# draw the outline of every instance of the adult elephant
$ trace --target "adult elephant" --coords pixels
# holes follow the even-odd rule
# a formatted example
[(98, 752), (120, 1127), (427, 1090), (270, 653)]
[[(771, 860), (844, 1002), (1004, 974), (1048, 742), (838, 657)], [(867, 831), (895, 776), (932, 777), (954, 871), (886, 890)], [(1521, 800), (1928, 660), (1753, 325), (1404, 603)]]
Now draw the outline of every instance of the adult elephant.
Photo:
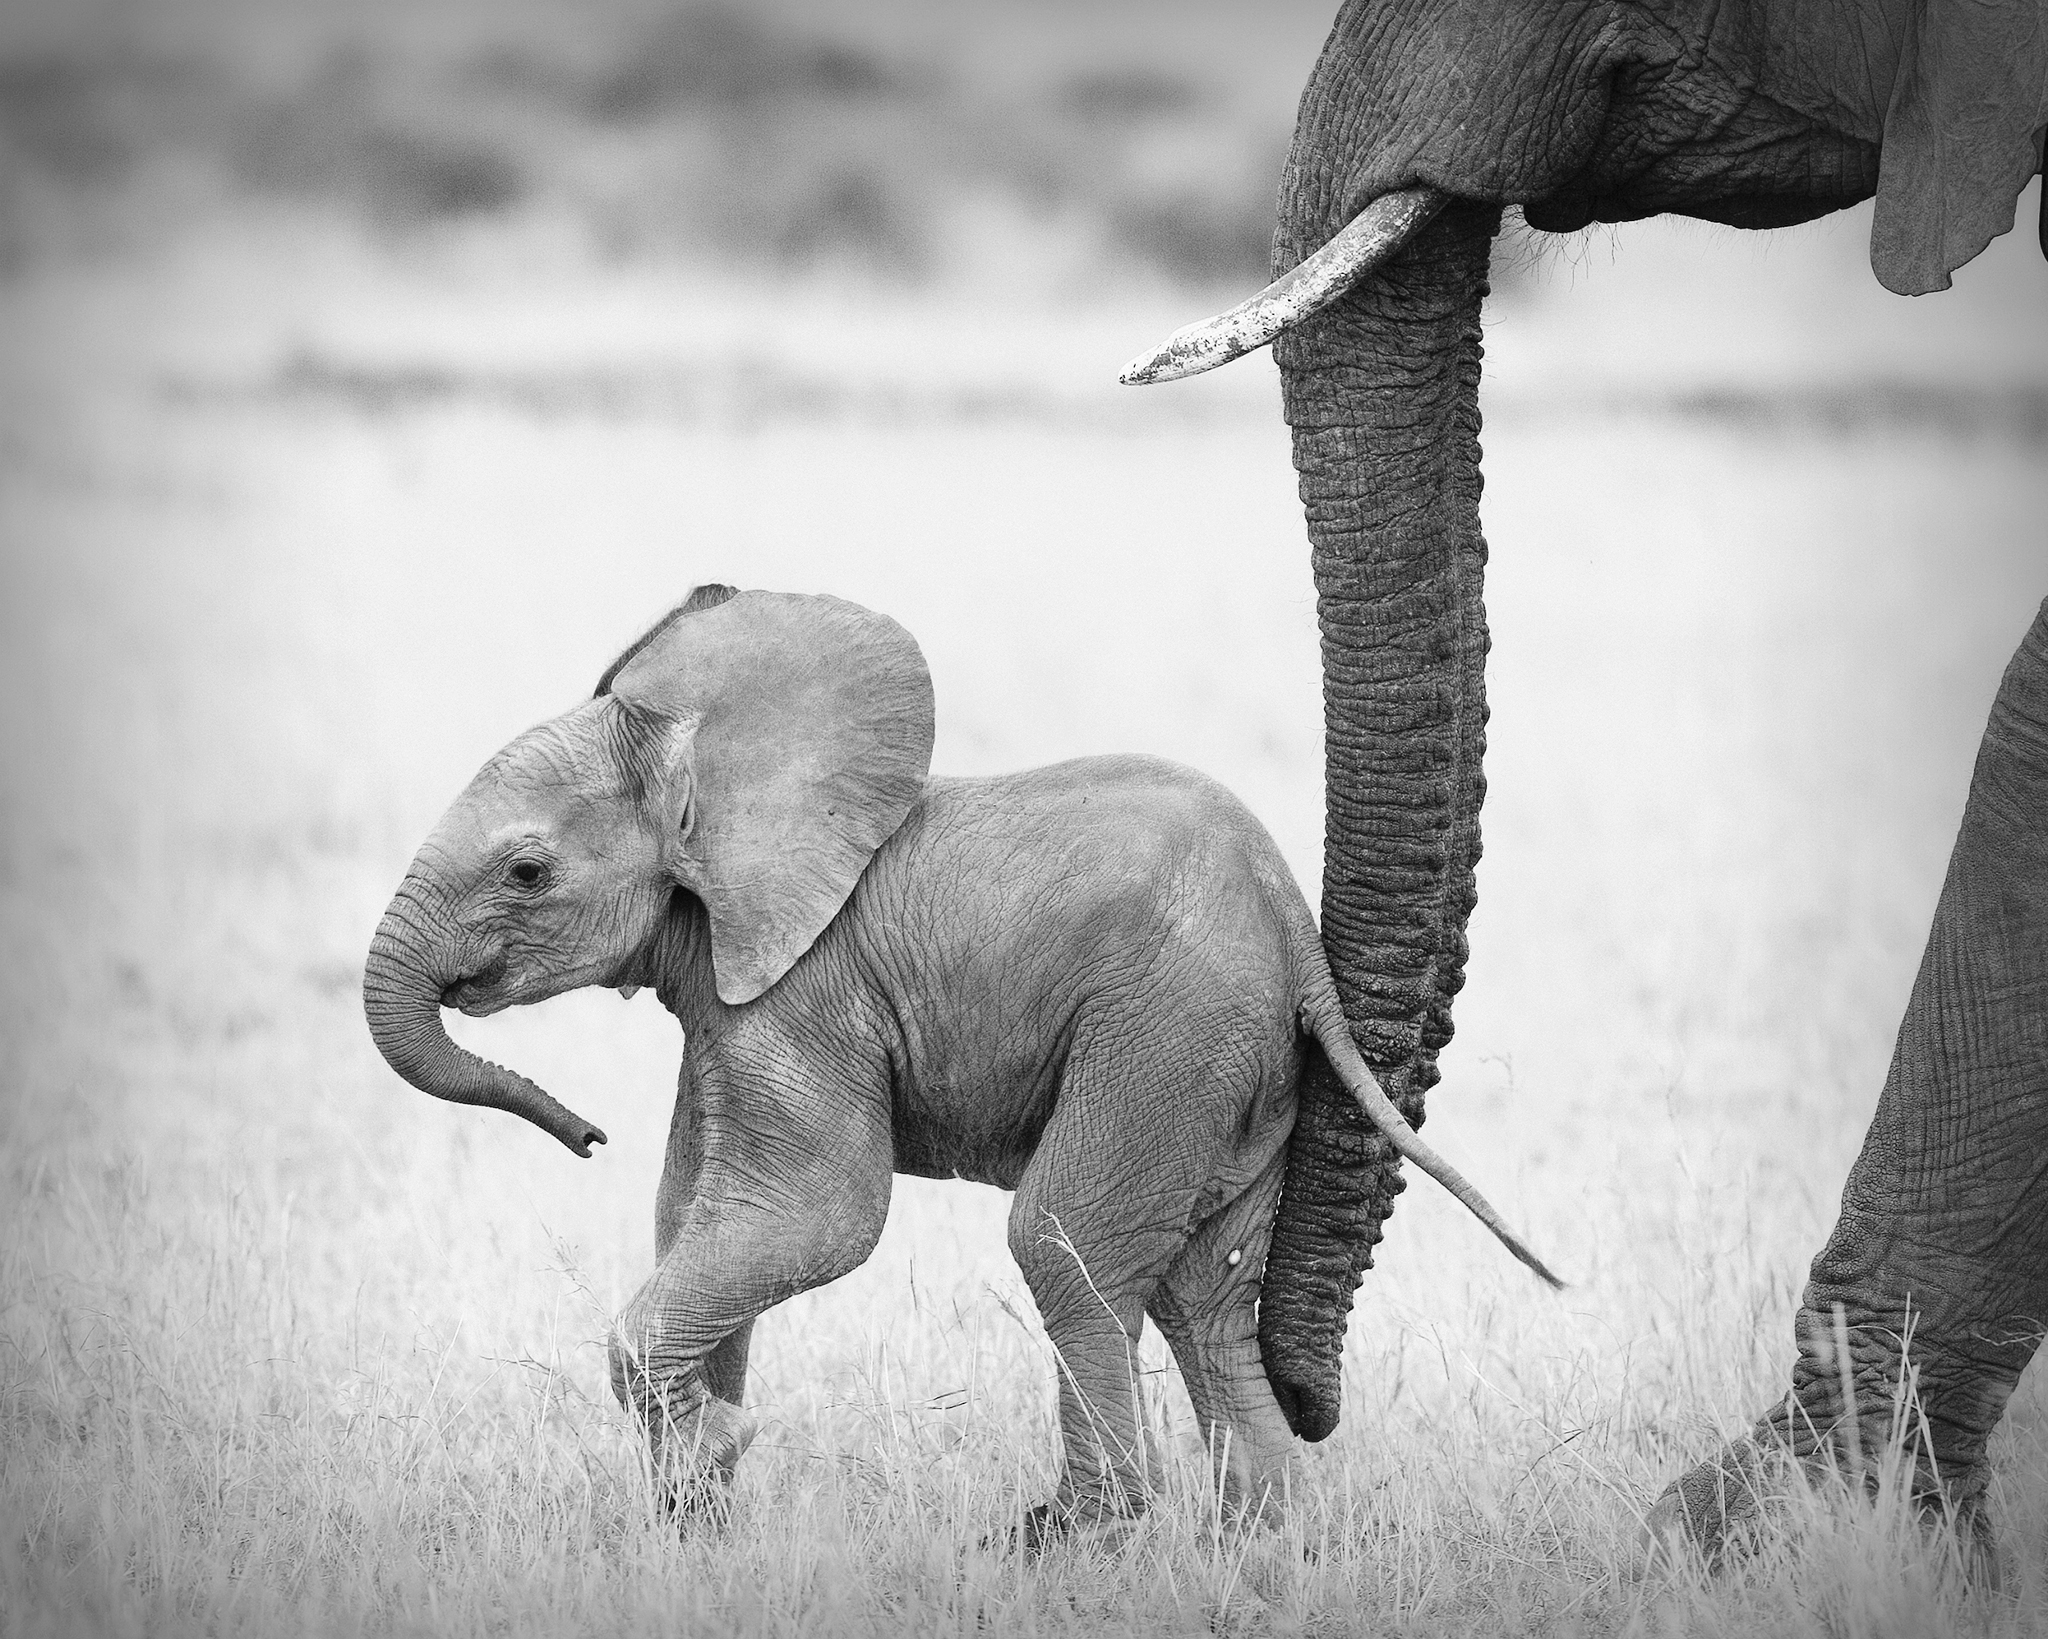
[[(1463, 976), (1483, 791), (1485, 623), (1477, 396), (1489, 246), (1508, 204), (1544, 231), (1671, 212), (1754, 229), (1797, 223), (1876, 195), (1872, 266), (1894, 292), (1930, 292), (2012, 222), (2015, 195), (2040, 167), (2048, 107), (2048, 3), (2023, 0), (1997, 6), (1931, 0), (1348, 0), (1306, 89), (1281, 194), (1275, 285), (1231, 313), (1185, 330), (1125, 372), (1130, 382), (1172, 379), (1275, 340), (1318, 586), (1325, 671), (1328, 805), (1323, 931), (1351, 1027), (1397, 1106), (1418, 1122)], [(1958, 842), (1877, 1116), (1801, 1305), (1791, 1392), (1744, 1441), (1676, 1483), (1656, 1517), (1712, 1546), (1749, 1500), (1758, 1453), (1782, 1442), (1802, 1457), (1882, 1443), (1908, 1317), (1928, 1430), (1919, 1483), (1973, 1511), (1984, 1484), (1986, 1439), (2048, 1316), (2048, 608), (2006, 671), (1978, 761)], [(1337, 1422), (1339, 1354), (1348, 1306), (1399, 1184), (1392, 1153), (1328, 1082), (1305, 1091), (1261, 1305), (1265, 1366), (1297, 1433), (1315, 1440)]]

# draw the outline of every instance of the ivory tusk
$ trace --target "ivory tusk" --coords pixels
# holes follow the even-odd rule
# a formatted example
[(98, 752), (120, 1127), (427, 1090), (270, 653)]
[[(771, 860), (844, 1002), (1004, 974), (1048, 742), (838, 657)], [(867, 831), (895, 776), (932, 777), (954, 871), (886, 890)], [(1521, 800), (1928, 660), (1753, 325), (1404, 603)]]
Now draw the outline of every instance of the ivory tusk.
[(1223, 314), (1177, 329), (1161, 347), (1130, 362), (1118, 378), (1124, 385), (1145, 385), (1180, 379), (1218, 367), (1259, 348), (1335, 301), (1394, 254), (1448, 202), (1449, 195), (1424, 185), (1376, 197), (1332, 239), (1253, 297)]

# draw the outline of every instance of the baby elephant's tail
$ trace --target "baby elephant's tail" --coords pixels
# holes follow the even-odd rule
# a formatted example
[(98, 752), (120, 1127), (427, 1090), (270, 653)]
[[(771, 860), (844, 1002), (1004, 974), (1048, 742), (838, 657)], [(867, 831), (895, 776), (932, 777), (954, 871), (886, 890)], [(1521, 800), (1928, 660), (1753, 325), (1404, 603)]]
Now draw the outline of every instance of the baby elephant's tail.
[(1302, 1021), (1321, 1047), (1333, 1069), (1375, 1127), (1407, 1158), (1442, 1185), (1489, 1229), (1511, 1253), (1551, 1287), (1562, 1291), (1564, 1285), (1513, 1231), (1480, 1192), (1414, 1130), (1383, 1092), (1358, 1050), (1346, 1026), (1333, 993), (1328, 992), (1302, 1006)]

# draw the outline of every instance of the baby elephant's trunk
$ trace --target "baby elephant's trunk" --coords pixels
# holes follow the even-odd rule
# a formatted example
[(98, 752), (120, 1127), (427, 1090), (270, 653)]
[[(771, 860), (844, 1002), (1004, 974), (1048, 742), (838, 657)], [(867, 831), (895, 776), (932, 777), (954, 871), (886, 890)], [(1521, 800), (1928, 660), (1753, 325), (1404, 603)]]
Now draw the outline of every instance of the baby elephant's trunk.
[(449, 1037), (441, 1019), (442, 994), (447, 986), (469, 976), (448, 949), (454, 941), (437, 914), (434, 891), (410, 875), (390, 906), (372, 943), (365, 968), (363, 990), (365, 1014), (373, 1039), (389, 1065), (411, 1085), (440, 1099), (507, 1110), (541, 1127), (578, 1155), (588, 1157), (591, 1145), (605, 1143), (605, 1134), (531, 1082), (462, 1048)]

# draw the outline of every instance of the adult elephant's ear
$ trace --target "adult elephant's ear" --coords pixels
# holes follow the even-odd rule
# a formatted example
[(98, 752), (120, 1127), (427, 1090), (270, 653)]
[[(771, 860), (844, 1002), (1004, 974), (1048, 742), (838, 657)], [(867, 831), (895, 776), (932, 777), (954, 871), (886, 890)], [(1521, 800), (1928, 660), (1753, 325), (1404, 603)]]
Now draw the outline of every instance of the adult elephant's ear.
[(650, 801), (665, 805), (670, 871), (707, 906), (718, 994), (731, 1005), (753, 1000), (780, 979), (836, 916), (876, 849), (899, 827), (924, 788), (934, 731), (932, 687), (920, 649), (908, 632), (888, 618), (838, 598), (749, 591), (657, 631), (612, 680), (611, 692), (654, 732), (647, 735)]
[[(2048, 0), (1911, 0), (1907, 28), (1884, 125), (1871, 247), (1872, 268), (1885, 287), (1904, 295), (1948, 289), (1951, 272), (2012, 226), (2015, 197), (2042, 164), (2041, 128), (2048, 123)], [(2044, 204), (2043, 247), (2048, 252), (2048, 204)]]

